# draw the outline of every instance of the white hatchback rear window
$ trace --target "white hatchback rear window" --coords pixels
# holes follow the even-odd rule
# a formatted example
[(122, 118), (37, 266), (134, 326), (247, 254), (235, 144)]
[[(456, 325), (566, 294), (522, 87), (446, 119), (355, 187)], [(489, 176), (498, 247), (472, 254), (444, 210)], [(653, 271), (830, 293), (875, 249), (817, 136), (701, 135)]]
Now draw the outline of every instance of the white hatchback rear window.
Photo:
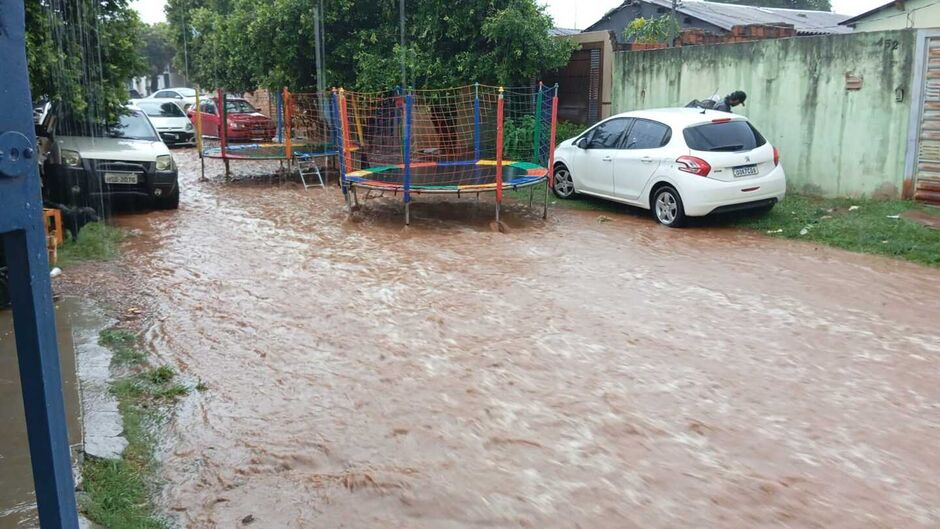
[(725, 122), (705, 124), (687, 128), (683, 132), (687, 145), (693, 150), (711, 152), (731, 152), (750, 151), (766, 144), (766, 140), (749, 122), (742, 120), (734, 120)]

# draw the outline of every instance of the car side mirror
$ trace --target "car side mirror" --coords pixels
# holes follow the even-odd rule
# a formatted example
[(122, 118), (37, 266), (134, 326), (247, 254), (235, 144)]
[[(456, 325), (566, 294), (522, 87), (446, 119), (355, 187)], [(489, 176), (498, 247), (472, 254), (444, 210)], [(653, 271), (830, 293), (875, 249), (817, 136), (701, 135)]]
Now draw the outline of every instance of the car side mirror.
[(174, 98), (174, 99), (181, 100), (184, 98), (180, 95), (176, 95)]
[(575, 145), (579, 148), (582, 149), (587, 149), (588, 145), (588, 141), (587, 137), (582, 137), (577, 141)]

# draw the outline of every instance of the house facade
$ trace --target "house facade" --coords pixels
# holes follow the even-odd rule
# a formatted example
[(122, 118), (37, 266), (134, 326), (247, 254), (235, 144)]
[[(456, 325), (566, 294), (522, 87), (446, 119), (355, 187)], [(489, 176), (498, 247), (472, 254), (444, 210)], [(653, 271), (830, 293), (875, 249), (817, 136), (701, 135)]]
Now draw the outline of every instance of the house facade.
[(940, 28), (940, 3), (936, 0), (893, 0), (867, 12), (842, 22), (844, 26), (852, 28), (856, 31), (880, 31), (915, 28), (919, 29)]
[(592, 124), (610, 116), (611, 104), (612, 64), (616, 41), (612, 33), (607, 31), (590, 32), (561, 34), (558, 37), (569, 39), (577, 43), (579, 47), (572, 55), (567, 66), (559, 70), (545, 73), (542, 80), (549, 85), (559, 83), (559, 119), (582, 124)]

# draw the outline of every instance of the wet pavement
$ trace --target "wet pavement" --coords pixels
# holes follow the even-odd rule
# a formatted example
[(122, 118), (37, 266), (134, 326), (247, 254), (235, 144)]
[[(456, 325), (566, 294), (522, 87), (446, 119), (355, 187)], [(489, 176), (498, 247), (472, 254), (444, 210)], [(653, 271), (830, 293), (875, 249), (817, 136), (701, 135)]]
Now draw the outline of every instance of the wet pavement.
[[(11, 311), (4, 310), (0, 312), (0, 423), (3, 429), (0, 438), (0, 529), (31, 529), (38, 526), (38, 517), (36, 511), (34, 486), (28, 444)], [(65, 298), (56, 303), (57, 334), (60, 352), (60, 360), (70, 440), (74, 450), (81, 441), (81, 432), (74, 341), (74, 332), (81, 332), (85, 319), (86, 307), (76, 299)]]
[(399, 204), (368, 201), (365, 211), (348, 220), (338, 191), (259, 183), (220, 184), (221, 164), (210, 164), (211, 181), (198, 182), (192, 151), (176, 151), (184, 173), (181, 210), (123, 217), (120, 222), (143, 233), (131, 241), (123, 265), (139, 273), (156, 313), (144, 339), (158, 356), (209, 387), (187, 400), (164, 436), (162, 505), (187, 528), (239, 527), (246, 520), (261, 528), (438, 528), (492, 527), (585, 528), (940, 528), (940, 271), (717, 227), (670, 230), (638, 214), (606, 214), (612, 222), (598, 222), (598, 214), (555, 208), (547, 223), (520, 206), (506, 212), (509, 233), (492, 232), (490, 203), (431, 204), (419, 196), (410, 229), (403, 227)]

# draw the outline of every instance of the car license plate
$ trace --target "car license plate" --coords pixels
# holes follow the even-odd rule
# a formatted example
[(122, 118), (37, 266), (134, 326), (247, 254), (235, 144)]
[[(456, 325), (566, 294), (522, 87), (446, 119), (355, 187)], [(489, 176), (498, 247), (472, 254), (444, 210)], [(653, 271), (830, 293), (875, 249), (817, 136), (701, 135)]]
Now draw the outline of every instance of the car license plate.
[(733, 169), (733, 174), (735, 178), (737, 178), (749, 176), (753, 176), (759, 174), (758, 166), (754, 165), (747, 166), (737, 167)]
[(104, 175), (104, 180), (106, 184), (138, 184), (138, 177), (136, 173), (120, 173), (106, 172)]

